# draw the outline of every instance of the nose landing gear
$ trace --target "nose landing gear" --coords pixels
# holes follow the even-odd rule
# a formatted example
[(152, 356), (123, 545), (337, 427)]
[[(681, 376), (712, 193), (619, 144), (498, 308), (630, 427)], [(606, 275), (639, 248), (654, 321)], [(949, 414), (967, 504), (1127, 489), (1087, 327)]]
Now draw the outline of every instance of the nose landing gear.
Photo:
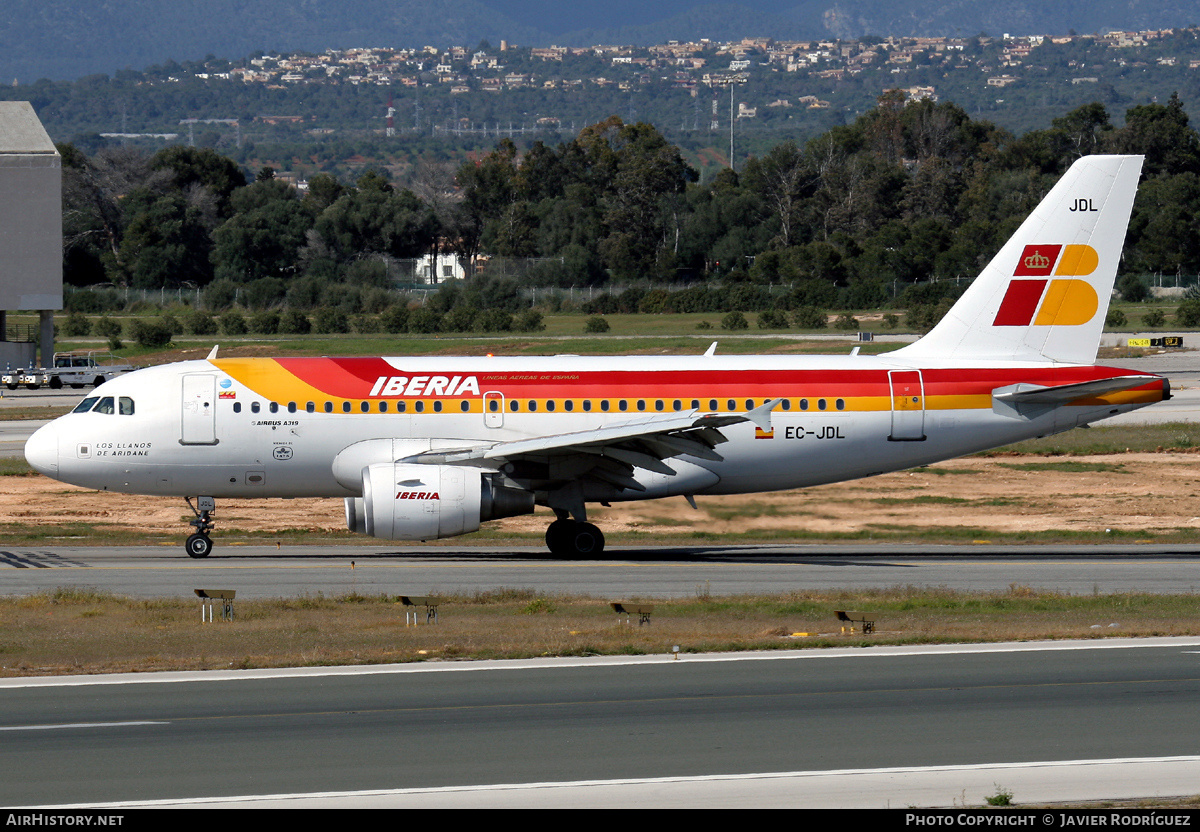
[(207, 496), (199, 496), (197, 500), (198, 508), (192, 504), (189, 497), (184, 499), (197, 517), (188, 523), (196, 528), (196, 532), (188, 537), (185, 543), (185, 550), (191, 558), (206, 558), (212, 550), (213, 544), (209, 535), (216, 523), (211, 519), (215, 509), (215, 498)]

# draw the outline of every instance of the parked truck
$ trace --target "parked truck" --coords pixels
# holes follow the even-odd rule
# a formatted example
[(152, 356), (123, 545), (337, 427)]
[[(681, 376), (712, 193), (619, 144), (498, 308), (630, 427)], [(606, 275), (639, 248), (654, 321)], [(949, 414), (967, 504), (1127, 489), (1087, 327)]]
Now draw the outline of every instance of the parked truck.
[(55, 390), (68, 385), (74, 388), (82, 388), (87, 385), (97, 386), (121, 374), (135, 369), (131, 364), (119, 363), (120, 359), (110, 353), (102, 353), (93, 351), (55, 353), (53, 360), (53, 367), (9, 372), (0, 377), (0, 381), (11, 390), (23, 385), (29, 389), (39, 389), (43, 384)]

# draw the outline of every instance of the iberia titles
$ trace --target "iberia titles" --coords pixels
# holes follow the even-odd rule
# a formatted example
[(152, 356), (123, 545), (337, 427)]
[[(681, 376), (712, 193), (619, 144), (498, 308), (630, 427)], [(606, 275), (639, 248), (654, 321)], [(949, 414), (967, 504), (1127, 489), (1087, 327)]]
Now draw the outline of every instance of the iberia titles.
[(451, 396), (480, 395), (480, 389), (476, 376), (419, 376), (379, 376), (368, 395), (372, 397), (381, 396)]

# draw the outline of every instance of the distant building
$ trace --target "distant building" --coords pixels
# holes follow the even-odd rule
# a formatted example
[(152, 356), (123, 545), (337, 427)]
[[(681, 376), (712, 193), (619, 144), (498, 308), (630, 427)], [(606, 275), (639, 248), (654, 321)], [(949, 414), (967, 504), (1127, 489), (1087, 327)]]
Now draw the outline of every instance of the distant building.
[(432, 285), (451, 279), (464, 279), (466, 275), (466, 270), (457, 256), (451, 253), (427, 254), (416, 261), (415, 277), (420, 280)]

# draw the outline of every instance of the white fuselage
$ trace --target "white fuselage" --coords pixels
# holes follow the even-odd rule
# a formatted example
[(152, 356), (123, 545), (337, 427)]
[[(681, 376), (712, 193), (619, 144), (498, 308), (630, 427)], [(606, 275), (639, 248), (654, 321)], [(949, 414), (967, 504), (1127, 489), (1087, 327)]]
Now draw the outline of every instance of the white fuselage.
[(678, 414), (745, 413), (771, 399), (783, 399), (770, 413), (770, 431), (745, 422), (720, 428), (727, 441), (715, 447), (721, 461), (683, 456), (670, 460), (673, 476), (637, 467), (635, 477), (647, 490), (589, 494), (588, 499), (643, 499), (681, 494), (727, 494), (804, 487), (912, 467), (1071, 428), (1162, 400), (1165, 385), (1151, 383), (1133, 390), (1020, 413), (995, 405), (991, 391), (1019, 384), (1050, 386), (1128, 373), (1109, 368), (987, 362), (916, 366), (882, 356), (762, 357), (723, 356), (599, 358), (563, 356), (542, 358), (292, 359), (286, 368), (270, 358), (183, 362), (139, 371), (103, 384), (89, 397), (112, 404), (66, 415), (35, 433), (26, 450), (34, 467), (66, 482), (97, 489), (150, 494), (226, 497), (358, 497), (361, 466), (426, 453), (536, 437), (579, 434)]

